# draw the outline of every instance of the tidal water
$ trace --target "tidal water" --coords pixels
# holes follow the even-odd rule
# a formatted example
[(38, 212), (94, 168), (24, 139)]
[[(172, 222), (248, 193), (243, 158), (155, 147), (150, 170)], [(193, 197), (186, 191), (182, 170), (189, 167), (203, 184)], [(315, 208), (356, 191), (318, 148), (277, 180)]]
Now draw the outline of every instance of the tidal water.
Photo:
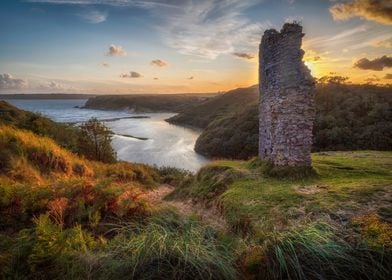
[[(196, 140), (200, 133), (194, 130), (170, 124), (164, 120), (175, 114), (167, 113), (155, 113), (137, 114), (119, 111), (106, 111), (77, 108), (83, 106), (87, 100), (10, 100), (7, 101), (19, 108), (30, 111), (39, 113), (52, 119), (58, 122), (63, 122), (78, 123), (83, 122), (93, 117), (105, 121), (105, 124), (112, 129), (115, 134), (113, 140), (113, 148), (116, 150), (118, 159), (127, 161), (159, 166), (167, 166), (185, 169), (195, 172), (202, 166), (208, 162), (208, 159), (196, 153), (193, 148)], [(149, 118), (129, 118), (144, 116)]]

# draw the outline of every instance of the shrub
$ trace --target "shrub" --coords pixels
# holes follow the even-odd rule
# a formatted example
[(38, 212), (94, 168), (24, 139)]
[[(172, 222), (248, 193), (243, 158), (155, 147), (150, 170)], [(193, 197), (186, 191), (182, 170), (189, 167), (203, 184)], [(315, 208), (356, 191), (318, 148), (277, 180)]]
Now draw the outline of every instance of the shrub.
[(96, 118), (92, 118), (80, 126), (81, 132), (79, 136), (79, 146), (82, 154), (86, 156), (88, 159), (111, 163), (116, 162), (116, 154), (111, 145), (113, 132), (101, 122)]
[(192, 174), (190, 171), (173, 167), (160, 167), (158, 170), (160, 179), (162, 183), (167, 184), (169, 184), (173, 186), (180, 186), (181, 184), (186, 178), (191, 176)]

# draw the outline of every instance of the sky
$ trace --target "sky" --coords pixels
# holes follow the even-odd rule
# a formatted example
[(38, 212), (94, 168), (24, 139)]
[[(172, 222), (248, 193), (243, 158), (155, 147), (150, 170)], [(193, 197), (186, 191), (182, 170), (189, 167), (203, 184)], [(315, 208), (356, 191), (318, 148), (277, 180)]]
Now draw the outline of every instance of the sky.
[(258, 49), (262, 34), (267, 29), (274, 28), (279, 30), (285, 22), (299, 21), (303, 26), (305, 35), (303, 40), (304, 60), (314, 76), (318, 78), (327, 75), (340, 75), (349, 77), (351, 82), (388, 84), (392, 83), (392, 3), (387, 0), (180, 0), (0, 0), (0, 93), (61, 92), (106, 94), (215, 92), (250, 86), (258, 83)]

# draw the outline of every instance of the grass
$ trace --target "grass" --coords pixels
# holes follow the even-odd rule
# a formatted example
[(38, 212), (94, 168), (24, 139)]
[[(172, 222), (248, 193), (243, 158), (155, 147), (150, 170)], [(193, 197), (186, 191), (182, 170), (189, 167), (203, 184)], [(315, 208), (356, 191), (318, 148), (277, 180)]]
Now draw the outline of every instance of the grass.
[(163, 169), (157, 170), (146, 165), (121, 162), (110, 164), (86, 160), (60, 147), (51, 139), (38, 136), (30, 132), (6, 126), (0, 126), (0, 155), (1, 159), (0, 186), (0, 274), (2, 278), (11, 279), (235, 279), (236, 275), (234, 240), (203, 224), (196, 219), (184, 217), (171, 210), (158, 208), (143, 197), (144, 193), (162, 182), (179, 182), (179, 179), (190, 174), (180, 170)]
[[(60, 147), (50, 139), (7, 126), (0, 127), (0, 275), (6, 279), (253, 279), (387, 279), (392, 267), (391, 188), (392, 152), (338, 152), (312, 154), (317, 176), (271, 174), (269, 165), (256, 159), (249, 161), (216, 161), (202, 168), (196, 175), (180, 170), (169, 168), (155, 169), (145, 165), (121, 162), (110, 164), (86, 160)], [(194, 217), (186, 217), (171, 209), (155, 206), (143, 198), (143, 194), (161, 183), (170, 183), (177, 187), (168, 199), (186, 199), (218, 205), (228, 224), (228, 232), (220, 232)]]
[[(172, 198), (182, 198), (203, 201), (208, 205), (218, 205), (229, 226), (228, 230), (246, 243), (239, 256), (239, 269), (246, 279), (387, 279), (391, 271), (392, 250), (391, 245), (392, 236), (391, 217), (392, 172), (392, 152), (360, 151), (362, 152), (333, 152), (312, 154), (314, 169), (317, 175), (302, 173), (292, 176), (291, 172), (271, 174), (269, 165), (257, 159), (246, 161), (216, 161), (203, 168), (185, 185), (179, 186)], [(218, 182), (225, 183), (219, 186)]]
[[(263, 227), (284, 228), (290, 221), (324, 213), (342, 213), (342, 218), (356, 211), (373, 210), (377, 212), (384, 218), (390, 220), (390, 216), (383, 210), (391, 204), (390, 197), (392, 190), (392, 152), (373, 152), (365, 151), (361, 152), (338, 152), (313, 154), (313, 164), (318, 176), (314, 177), (306, 177), (298, 179), (270, 177), (265, 175), (262, 165), (255, 164), (254, 160), (249, 162), (243, 161), (216, 161), (199, 172), (204, 173), (206, 169), (215, 170), (228, 167), (231, 173), (249, 174), (235, 179), (226, 185), (226, 189), (218, 197), (211, 196), (219, 201), (222, 206), (224, 214), (230, 223), (234, 224), (245, 215)], [(192, 185), (177, 192), (184, 195), (208, 197), (205, 191), (211, 188), (210, 192), (214, 194), (215, 180), (216, 176), (225, 176), (224, 171), (207, 178), (200, 179), (200, 174), (196, 175), (195, 179)], [(198, 186), (204, 184), (202, 188)]]

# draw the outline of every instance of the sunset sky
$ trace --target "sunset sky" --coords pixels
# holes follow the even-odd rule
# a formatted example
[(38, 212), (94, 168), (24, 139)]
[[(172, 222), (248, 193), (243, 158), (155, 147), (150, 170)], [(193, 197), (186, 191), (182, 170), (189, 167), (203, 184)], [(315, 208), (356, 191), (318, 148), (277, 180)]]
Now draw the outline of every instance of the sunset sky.
[(0, 8), (0, 93), (24, 92), (43, 92), (108, 93), (117, 94), (124, 93), (215, 92), (257, 84), (258, 46), (264, 30), (270, 28), (280, 29), (284, 22), (296, 20), (302, 22), (305, 34), (303, 47), (306, 52), (305, 59), (314, 76), (319, 77), (333, 73), (350, 77), (351, 82), (392, 83), (392, 5), (390, 1), (362, 0), (253, 0), (98, 0), (1, 0)]

